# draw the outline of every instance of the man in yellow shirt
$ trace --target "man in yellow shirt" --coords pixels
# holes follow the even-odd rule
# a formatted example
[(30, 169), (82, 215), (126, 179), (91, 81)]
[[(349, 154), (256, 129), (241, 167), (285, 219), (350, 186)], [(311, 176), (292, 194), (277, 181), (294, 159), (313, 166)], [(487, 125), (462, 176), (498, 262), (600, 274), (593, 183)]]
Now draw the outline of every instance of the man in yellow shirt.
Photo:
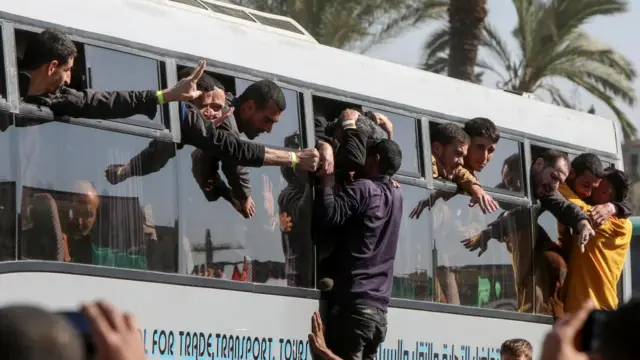
[[(616, 309), (618, 305), (617, 286), (629, 248), (632, 234), (632, 226), (630, 220), (613, 215), (597, 229), (594, 237), (587, 243), (583, 253), (580, 246), (561, 224), (559, 228), (559, 239), (565, 248), (570, 250), (569, 264), (567, 277), (564, 287), (565, 300), (564, 311), (570, 313), (576, 312), (586, 300), (590, 299), (595, 303), (596, 308), (610, 310)], [(622, 171), (609, 167), (604, 178), (591, 194), (591, 201), (597, 205), (622, 202), (626, 199), (629, 189), (629, 177)], [(595, 206), (584, 203), (568, 185), (562, 185), (559, 190), (565, 198), (577, 205), (586, 213), (590, 213)]]

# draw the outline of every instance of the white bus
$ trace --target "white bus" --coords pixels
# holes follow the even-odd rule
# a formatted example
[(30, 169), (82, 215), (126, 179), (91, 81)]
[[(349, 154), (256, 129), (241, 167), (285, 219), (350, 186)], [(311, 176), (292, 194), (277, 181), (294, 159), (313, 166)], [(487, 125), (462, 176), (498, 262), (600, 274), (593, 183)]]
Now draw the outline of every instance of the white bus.
[[(478, 177), (492, 195), (503, 204), (530, 205), (529, 168), (533, 154), (544, 148), (562, 149), (572, 156), (585, 151), (595, 152), (606, 162), (621, 167), (620, 136), (613, 121), (504, 92), (320, 45), (302, 27), (290, 19), (208, 0), (24, 0), (0, 2), (0, 23), (2, 38), (0, 82), (0, 299), (0, 304), (27, 302), (65, 310), (94, 298), (104, 298), (139, 317), (148, 357), (261, 359), (268, 360), (309, 359), (307, 339), (310, 315), (321, 306), (321, 292), (316, 289), (316, 249), (310, 216), (311, 185), (301, 173), (303, 194), (295, 215), (286, 213), (280, 194), (298, 185), (277, 168), (250, 169), (257, 216), (247, 221), (223, 200), (208, 203), (193, 177), (192, 148), (186, 145), (160, 171), (113, 185), (104, 178), (107, 165), (125, 163), (153, 141), (180, 142), (176, 104), (162, 105), (154, 121), (139, 116), (113, 121), (53, 118), (48, 110), (19, 102), (18, 69), (25, 45), (40, 30), (52, 27), (66, 32), (76, 41), (79, 52), (73, 72), (71, 87), (107, 90), (156, 89), (175, 84), (178, 70), (206, 58), (209, 72), (222, 82), (228, 91), (239, 94), (255, 79), (270, 78), (283, 87), (288, 106), (279, 124), (256, 140), (275, 147), (314, 146), (314, 110), (321, 104), (329, 117), (348, 105), (385, 113), (394, 124), (394, 137), (402, 146), (404, 161), (397, 180), (402, 184), (405, 204), (386, 339), (380, 350), (381, 359), (499, 359), (499, 345), (508, 338), (521, 337), (532, 341), (536, 354), (552, 321), (547, 315), (517, 312), (517, 294), (511, 255), (503, 244), (494, 243), (482, 257), (461, 247), (460, 241), (496, 218), (498, 213), (486, 215), (467, 205), (469, 198), (463, 194), (434, 204), (417, 219), (409, 218), (410, 211), (433, 191), (455, 191), (454, 184), (432, 180), (430, 168), (429, 124), (487, 117), (500, 127), (502, 136), (492, 160)], [(63, 261), (57, 246), (71, 219), (82, 218), (87, 225), (71, 242), (74, 261)], [(506, 163), (517, 186), (500, 190)], [(553, 235), (557, 224), (549, 214), (539, 221)], [(100, 198), (94, 204), (80, 188), (94, 187)], [(291, 250), (282, 244), (297, 244), (295, 271), (291, 270)], [(280, 224), (293, 215), (295, 234)], [(622, 294), (630, 295), (630, 281), (625, 270)], [(443, 295), (443, 283), (454, 289)]]

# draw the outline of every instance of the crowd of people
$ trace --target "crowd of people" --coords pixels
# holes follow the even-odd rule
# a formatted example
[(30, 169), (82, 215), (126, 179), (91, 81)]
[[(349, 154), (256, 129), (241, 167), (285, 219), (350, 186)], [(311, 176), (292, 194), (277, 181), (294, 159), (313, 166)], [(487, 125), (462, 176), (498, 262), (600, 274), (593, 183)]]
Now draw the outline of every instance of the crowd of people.
[[(26, 48), (18, 80), (23, 101), (49, 107), (55, 115), (99, 119), (126, 118), (139, 113), (153, 119), (160, 104), (179, 101), (180, 149), (185, 145), (192, 145), (193, 175), (208, 201), (223, 199), (247, 219), (254, 217), (255, 209), (247, 167), (278, 166), (291, 188), (278, 203), (287, 213), (284, 219), (283, 246), (290, 284), (299, 284), (311, 276), (303, 273), (310, 262), (296, 237), (298, 211), (292, 205), (308, 197), (309, 186), (296, 186), (296, 170), (311, 173), (314, 178), (313, 224), (306, 231), (317, 229), (320, 260), (318, 267), (319, 283), (329, 307), (326, 318), (326, 336), (319, 316), (314, 314), (312, 342), (319, 355), (326, 359), (374, 359), (387, 331), (387, 310), (392, 294), (392, 277), (403, 213), (402, 187), (392, 179), (402, 166), (402, 149), (393, 139), (393, 124), (383, 114), (344, 108), (335, 121), (316, 114), (316, 145), (297, 151), (281, 150), (240, 138), (240, 133), (252, 140), (276, 126), (287, 105), (281, 88), (269, 79), (255, 82), (237, 97), (233, 97), (216, 78), (204, 73), (206, 63), (202, 60), (196, 68), (183, 70), (176, 86), (158, 91), (78, 91), (67, 87), (77, 50), (66, 34), (46, 29)], [(504, 210), (497, 219), (462, 243), (469, 251), (486, 251), (492, 239), (505, 245), (512, 255), (519, 311), (533, 311), (563, 319), (566, 312), (574, 315), (570, 320), (560, 320), (546, 342), (559, 352), (543, 358), (581, 358), (566, 348), (590, 308), (581, 306), (589, 300), (595, 308), (613, 310), (618, 306), (617, 286), (631, 237), (628, 175), (613, 167), (605, 168), (596, 154), (584, 153), (570, 161), (565, 153), (551, 149), (532, 156), (531, 179), (522, 179), (522, 165), (505, 161), (502, 182), (495, 187), (520, 192), (527, 181), (532, 190), (532, 206), (517, 206), (492, 199), (478, 179), (478, 174), (487, 166), (500, 140), (500, 132), (491, 119), (473, 118), (461, 127), (453, 123), (435, 124), (431, 129), (432, 178), (456, 183), (459, 189), (455, 194), (436, 191), (416, 205), (409, 217), (418, 218), (424, 210), (461, 193), (471, 196), (470, 207), (476, 206), (486, 213)], [(102, 303), (86, 306), (83, 311), (91, 320), (96, 343), (106, 358), (133, 359), (139, 345), (133, 319)], [(158, 171), (177, 153), (175, 144), (154, 140), (128, 163), (108, 165), (104, 173), (111, 185)], [(70, 218), (57, 226), (65, 229), (54, 255), (42, 255), (42, 249), (31, 247), (35, 258), (50, 257), (65, 261), (87, 257), (83, 262), (91, 263), (91, 249), (71, 239), (74, 234), (85, 236), (92, 223), (75, 223)], [(459, 303), (455, 281), (447, 270), (437, 273), (435, 283), (447, 303)], [(552, 239), (536, 221), (544, 211), (549, 211), (560, 223), (559, 239)], [(49, 317), (50, 327), (64, 326), (49, 314), (31, 309), (8, 309), (1, 315), (9, 319), (13, 316)], [(81, 212), (96, 212), (95, 189), (85, 186)], [(533, 254), (522, 239), (530, 239), (531, 219), (534, 223)], [(637, 305), (629, 305), (629, 311), (637, 311)], [(224, 182), (219, 173), (220, 168), (228, 181)], [(54, 336), (50, 341), (65, 340)]]

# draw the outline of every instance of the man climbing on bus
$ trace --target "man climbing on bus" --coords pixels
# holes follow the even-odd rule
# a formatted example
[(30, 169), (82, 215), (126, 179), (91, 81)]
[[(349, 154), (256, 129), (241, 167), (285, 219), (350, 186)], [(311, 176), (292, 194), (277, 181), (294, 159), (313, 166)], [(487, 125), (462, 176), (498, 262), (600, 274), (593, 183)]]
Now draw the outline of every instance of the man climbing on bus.
[[(345, 133), (339, 151), (356, 148), (365, 150), (356, 155), (362, 165), (353, 182), (339, 189), (334, 188), (333, 176), (322, 177), (322, 196), (318, 197), (316, 213), (323, 224), (336, 230), (333, 268), (332, 272), (334, 284), (332, 291), (331, 313), (327, 322), (328, 347), (341, 359), (374, 359), (380, 345), (385, 338), (387, 324), (386, 315), (391, 293), (393, 266), (397, 248), (403, 207), (401, 189), (392, 185), (391, 178), (401, 166), (402, 154), (398, 144), (388, 138), (369, 142), (365, 133), (358, 130), (354, 121), (343, 121), (342, 126)], [(358, 112), (346, 109), (346, 118), (358, 118)]]
[[(613, 215), (596, 229), (594, 238), (587, 243), (584, 253), (572, 239), (573, 237), (566, 227), (559, 224), (559, 240), (567, 252), (568, 272), (564, 287), (564, 312), (573, 313), (580, 309), (581, 304), (590, 299), (597, 309), (614, 310), (618, 307), (617, 286), (629, 248), (632, 234), (632, 226), (629, 219)], [(623, 202), (628, 195), (630, 183), (629, 176), (622, 171), (611, 167), (604, 170), (604, 177), (595, 188), (589, 190), (590, 200), (597, 205), (593, 206), (584, 201), (569, 185), (561, 185), (558, 191), (570, 201), (578, 206), (586, 213), (591, 214), (592, 210), (597, 206), (609, 204), (613, 202)]]
[[(252, 167), (271, 166), (296, 166), (309, 171), (316, 171), (319, 156), (316, 149), (307, 149), (296, 152), (291, 152), (268, 148), (263, 145), (246, 141), (232, 136), (227, 132), (218, 131), (212, 122), (206, 120), (198, 108), (187, 102), (198, 98), (201, 94), (196, 85), (197, 81), (203, 74), (207, 62), (201, 61), (193, 73), (170, 89), (141, 91), (99, 91), (87, 90), (79, 91), (69, 88), (74, 61), (78, 53), (76, 46), (69, 37), (59, 31), (48, 29), (36, 35), (27, 46), (21, 63), (20, 82), (20, 97), (27, 102), (50, 108), (54, 115), (83, 118), (102, 119), (127, 118), (140, 113), (154, 119), (159, 105), (169, 102), (180, 101), (179, 112), (181, 134), (183, 143), (192, 145), (205, 151), (215, 152), (219, 158), (234, 161), (239, 165)], [(223, 116), (232, 115), (230, 111)]]

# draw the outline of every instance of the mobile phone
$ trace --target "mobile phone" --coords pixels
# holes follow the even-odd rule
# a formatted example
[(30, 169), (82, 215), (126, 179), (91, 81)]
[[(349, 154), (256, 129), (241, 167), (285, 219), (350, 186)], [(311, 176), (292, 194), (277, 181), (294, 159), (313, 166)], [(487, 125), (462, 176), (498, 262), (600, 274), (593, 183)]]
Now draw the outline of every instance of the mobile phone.
[(599, 350), (603, 325), (611, 312), (603, 310), (594, 310), (589, 315), (582, 329), (581, 336), (581, 347), (583, 352), (595, 352)]
[(91, 333), (88, 320), (85, 315), (79, 312), (61, 312), (57, 314), (62, 316), (68, 320), (72, 325), (81, 335), (83, 339), (85, 348), (85, 359), (90, 360), (94, 359), (96, 354), (96, 350)]

